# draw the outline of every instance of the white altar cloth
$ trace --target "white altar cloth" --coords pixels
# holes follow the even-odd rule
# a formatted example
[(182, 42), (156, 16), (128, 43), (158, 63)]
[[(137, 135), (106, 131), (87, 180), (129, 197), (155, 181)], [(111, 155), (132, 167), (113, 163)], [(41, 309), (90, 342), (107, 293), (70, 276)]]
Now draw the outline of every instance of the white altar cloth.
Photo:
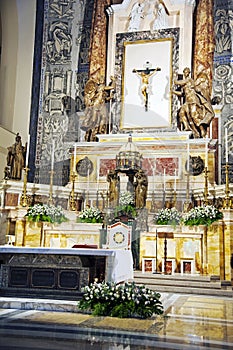
[(0, 257), (4, 254), (45, 254), (51, 255), (55, 254), (62, 255), (69, 255), (78, 256), (82, 255), (99, 256), (106, 256), (106, 262), (105, 281), (118, 283), (134, 279), (133, 278), (133, 263), (132, 252), (129, 250), (105, 249), (74, 248), (50, 248), (38, 247), (34, 248), (28, 247), (20, 247), (8, 246), (0, 246)]

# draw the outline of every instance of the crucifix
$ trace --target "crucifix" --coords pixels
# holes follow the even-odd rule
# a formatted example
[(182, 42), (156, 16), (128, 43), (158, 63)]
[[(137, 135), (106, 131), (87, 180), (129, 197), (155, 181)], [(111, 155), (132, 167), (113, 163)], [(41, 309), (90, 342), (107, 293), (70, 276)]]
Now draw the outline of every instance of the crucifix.
[(148, 111), (148, 96), (149, 78), (152, 76), (158, 71), (161, 71), (161, 68), (157, 67), (158, 68), (150, 68), (150, 64), (147, 60), (146, 64), (146, 68), (142, 70), (133, 69), (133, 71), (132, 72), (137, 74), (141, 79), (141, 92), (143, 96), (144, 101), (145, 111)]

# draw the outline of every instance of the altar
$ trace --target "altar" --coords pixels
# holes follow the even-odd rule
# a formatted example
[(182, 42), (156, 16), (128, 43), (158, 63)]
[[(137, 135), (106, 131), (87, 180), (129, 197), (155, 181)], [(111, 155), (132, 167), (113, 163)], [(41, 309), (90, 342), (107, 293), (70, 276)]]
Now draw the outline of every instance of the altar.
[(79, 297), (82, 293), (82, 288), (96, 281), (100, 282), (104, 281), (109, 282), (121, 283), (133, 279), (133, 262), (132, 255), (130, 250), (123, 250), (76, 248), (67, 249), (14, 247), (4, 246), (0, 246), (0, 253), (1, 266), (0, 273), (1, 277), (0, 282), (0, 296), (26, 296), (28, 295), (36, 297), (70, 298)]

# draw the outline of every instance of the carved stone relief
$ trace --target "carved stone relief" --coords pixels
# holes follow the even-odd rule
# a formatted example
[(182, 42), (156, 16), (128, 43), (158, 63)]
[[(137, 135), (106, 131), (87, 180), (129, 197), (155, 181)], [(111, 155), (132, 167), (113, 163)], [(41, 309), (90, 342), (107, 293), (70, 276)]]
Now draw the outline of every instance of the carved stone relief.
[[(233, 54), (232, 50), (233, 30), (232, 26), (233, 14), (232, 6), (228, 0), (219, 1), (215, 0), (214, 18), (215, 24), (214, 28), (215, 32), (215, 42), (214, 65), (213, 94), (213, 96), (218, 102), (221, 107), (221, 115), (219, 128), (221, 131), (221, 163), (225, 164), (226, 155), (225, 148), (225, 140), (224, 132), (226, 127), (228, 131), (228, 152), (230, 169), (229, 174), (229, 181), (232, 182), (233, 176), (231, 169), (231, 165), (233, 161), (232, 154), (233, 150), (231, 146), (233, 137), (233, 117), (232, 113), (233, 93), (232, 68), (232, 62)], [(225, 183), (225, 168), (222, 167), (221, 179), (222, 183)]]
[[(52, 157), (53, 143), (54, 141), (54, 155), (55, 165), (54, 184), (64, 184), (68, 182), (67, 170), (63, 171), (70, 157), (69, 150), (75, 142), (79, 140), (80, 136), (80, 130), (79, 126), (80, 112), (84, 110), (83, 93), (85, 84), (87, 80), (89, 59), (88, 55), (93, 7), (93, 0), (89, 1), (87, 7), (87, 0), (45, 0), (42, 59), (40, 89), (40, 98), (37, 131), (37, 137), (35, 182), (45, 183), (49, 183), (49, 178), (48, 171), (50, 167)], [(62, 178), (67, 175), (66, 181)], [(83, 22), (88, 20), (88, 25)]]

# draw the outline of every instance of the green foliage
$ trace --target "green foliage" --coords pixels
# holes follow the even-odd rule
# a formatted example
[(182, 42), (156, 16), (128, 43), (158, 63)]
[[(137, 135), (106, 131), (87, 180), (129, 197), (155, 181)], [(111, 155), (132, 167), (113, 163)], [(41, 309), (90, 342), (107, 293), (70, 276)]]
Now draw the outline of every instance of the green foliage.
[(63, 209), (59, 206), (50, 205), (46, 204), (36, 204), (33, 206), (29, 207), (28, 211), (27, 209), (27, 214), (25, 215), (30, 221), (37, 222), (41, 221), (53, 223), (60, 223), (68, 221), (63, 212)]
[(175, 226), (179, 224), (180, 224), (182, 216), (182, 215), (177, 209), (173, 207), (174, 208), (165, 208), (161, 209), (155, 214), (154, 219), (154, 223), (158, 225), (171, 225)]
[(125, 215), (129, 216), (136, 217), (137, 212), (136, 211), (135, 207), (129, 204), (130, 205), (126, 205), (118, 206), (115, 208), (114, 215), (117, 216)]
[(109, 316), (123, 318), (135, 317), (144, 319), (150, 317), (154, 314), (158, 314), (159, 315), (163, 313), (163, 306), (160, 300), (161, 295), (147, 288), (143, 285), (137, 285), (134, 283), (128, 283), (117, 285), (113, 283), (95, 283), (84, 288), (84, 292), (83, 299), (77, 303), (80, 310), (87, 310), (91, 311), (93, 315), (100, 316)]
[(80, 213), (78, 218), (77, 220), (78, 222), (89, 223), (101, 223), (103, 222), (103, 218), (102, 213), (98, 208), (92, 207), (87, 207)]
[(134, 205), (134, 198), (133, 194), (127, 191), (125, 192), (120, 193), (119, 204), (120, 205), (116, 207), (114, 213), (115, 216), (127, 215), (128, 216), (136, 217), (137, 213), (137, 212)]
[(219, 220), (223, 218), (223, 213), (213, 206), (212, 205), (209, 205), (205, 206), (201, 206), (193, 208), (188, 212), (184, 214), (182, 221), (184, 225), (188, 226), (203, 225), (209, 226), (214, 222)]

